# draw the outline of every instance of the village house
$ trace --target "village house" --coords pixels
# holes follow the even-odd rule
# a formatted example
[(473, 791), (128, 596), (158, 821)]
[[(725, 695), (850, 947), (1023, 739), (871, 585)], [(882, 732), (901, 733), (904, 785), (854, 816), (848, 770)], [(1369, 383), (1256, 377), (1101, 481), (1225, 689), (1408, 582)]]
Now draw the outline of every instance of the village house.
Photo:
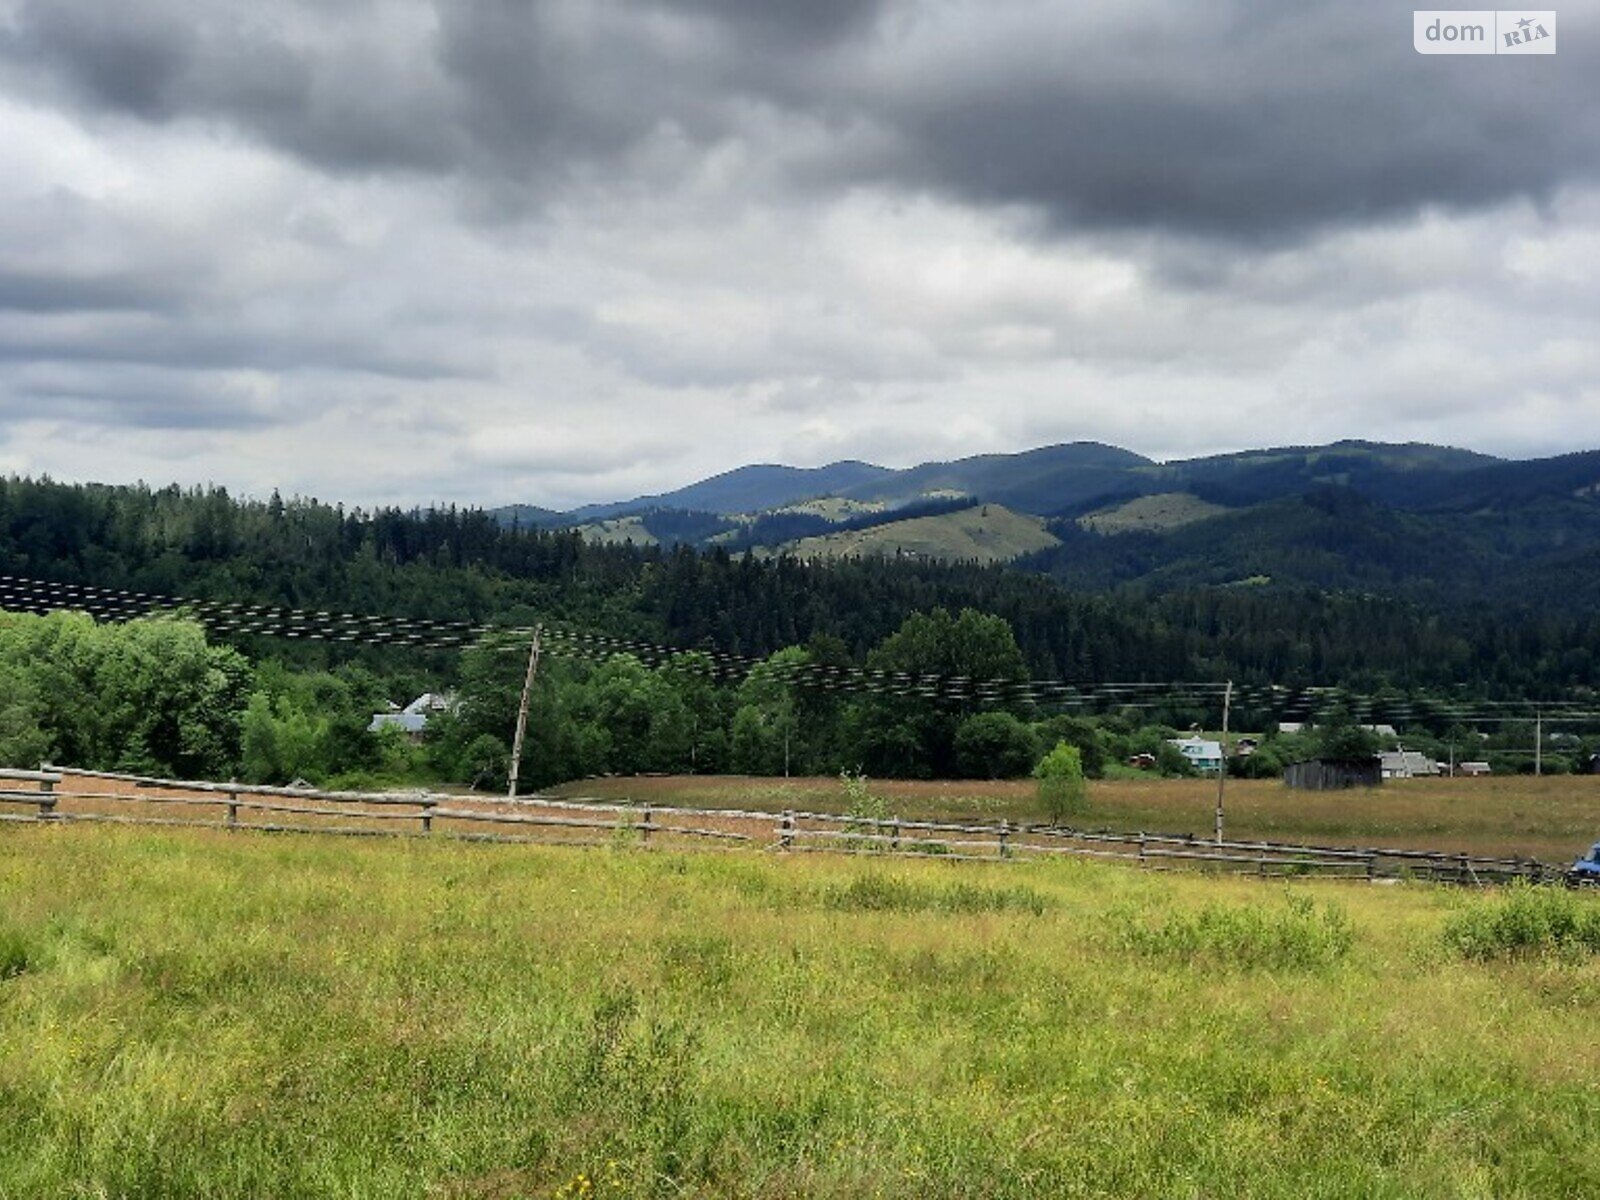
[(1168, 739), (1169, 743), (1178, 749), (1193, 767), (1201, 771), (1217, 771), (1221, 769), (1223, 760), (1221, 744), (1217, 741), (1204, 739), (1197, 735), (1184, 738)]
[(418, 697), (402, 708), (391, 705), (390, 711), (374, 714), (367, 728), (368, 732), (376, 733), (389, 728), (399, 728), (414, 741), (420, 740), (431, 716), (448, 710), (452, 702), (450, 697), (443, 694), (429, 692)]
[(1439, 765), (1431, 756), (1415, 751), (1396, 750), (1383, 752), (1379, 755), (1382, 778), (1387, 779), (1405, 779), (1439, 775)]

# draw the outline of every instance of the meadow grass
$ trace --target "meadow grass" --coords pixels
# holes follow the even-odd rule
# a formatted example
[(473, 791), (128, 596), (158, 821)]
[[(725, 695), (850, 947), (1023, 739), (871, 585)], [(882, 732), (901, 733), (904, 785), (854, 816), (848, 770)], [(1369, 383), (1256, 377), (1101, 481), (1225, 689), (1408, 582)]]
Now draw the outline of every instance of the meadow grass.
[[(1540, 858), (1565, 865), (1600, 838), (1600, 775), (1394, 780), (1379, 788), (1331, 792), (1292, 791), (1276, 780), (1229, 780), (1226, 789), (1227, 832), (1230, 838), (1432, 850)], [(561, 786), (557, 794), (701, 807), (724, 807), (779, 811), (788, 808), (843, 812), (848, 802), (838, 778), (769, 778), (734, 776), (659, 776), (592, 779)], [(1090, 781), (1087, 807), (1072, 823), (1089, 829), (1211, 834), (1217, 787), (1215, 779), (1163, 779), (1148, 776)], [(985, 820), (1042, 821), (1047, 818), (1032, 781), (913, 781), (873, 779), (868, 785), (887, 813), (909, 819), (976, 818)]]
[[(0, 832), (0, 1196), (408, 1197), (633, 1196), (1583, 1196), (1600, 1191), (1600, 956), (1585, 942), (1552, 942), (1511, 954), (1477, 954), (1452, 931), (1475, 922), (1492, 926), (1506, 894), (1156, 874), (1075, 861), (1003, 865), (391, 841), (74, 826)], [(1600, 897), (1561, 898), (1586, 923)]]

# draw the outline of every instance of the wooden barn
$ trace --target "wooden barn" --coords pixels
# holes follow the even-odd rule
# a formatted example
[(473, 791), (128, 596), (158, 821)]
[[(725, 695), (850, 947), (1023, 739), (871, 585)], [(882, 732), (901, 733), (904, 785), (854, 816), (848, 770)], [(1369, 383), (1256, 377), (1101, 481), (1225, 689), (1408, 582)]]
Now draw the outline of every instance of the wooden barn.
[(1359, 758), (1315, 758), (1294, 763), (1287, 766), (1284, 773), (1284, 782), (1291, 788), (1306, 790), (1336, 790), (1360, 787), (1379, 787), (1382, 783), (1381, 760), (1376, 756)]

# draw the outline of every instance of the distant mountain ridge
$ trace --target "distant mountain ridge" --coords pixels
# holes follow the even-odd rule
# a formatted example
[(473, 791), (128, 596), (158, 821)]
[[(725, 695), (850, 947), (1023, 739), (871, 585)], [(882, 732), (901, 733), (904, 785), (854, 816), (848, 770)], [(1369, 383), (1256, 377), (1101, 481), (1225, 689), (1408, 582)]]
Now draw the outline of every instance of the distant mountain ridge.
[(805, 559), (847, 556), (1014, 563), (1018, 568), (1050, 575), (1079, 590), (1160, 592), (1191, 587), (1269, 586), (1379, 594), (1447, 605), (1482, 603), (1600, 609), (1600, 449), (1520, 462), (1444, 446), (1347, 440), (1326, 445), (1268, 448), (1161, 463), (1118, 447), (1083, 442), (892, 469), (852, 460), (809, 469), (767, 465), (739, 468), (669, 493), (555, 514), (525, 506), (497, 513), (505, 523), (574, 528), (591, 540), (786, 554)]
[(626, 501), (583, 506), (566, 514), (573, 524), (605, 519), (644, 509), (675, 509), (729, 515), (765, 511), (824, 496), (852, 495), (896, 474), (893, 469), (849, 459), (813, 469), (771, 464), (753, 465), (737, 468), (670, 492)]
[(1497, 465), (1511, 469), (1511, 478), (1522, 478), (1515, 469), (1526, 466), (1470, 451), (1418, 443), (1390, 444), (1361, 441), (1252, 450), (1162, 463), (1123, 448), (1082, 440), (1007, 454), (988, 454), (897, 469), (849, 459), (810, 469), (766, 463), (740, 467), (665, 493), (583, 506), (561, 514), (525, 504), (494, 510), (507, 523), (514, 516), (523, 524), (576, 526), (654, 510), (676, 510), (728, 517), (767, 512), (813, 499), (832, 497), (897, 506), (940, 494), (965, 494), (1037, 515), (1054, 516), (1141, 496), (1192, 490), (1210, 502), (1234, 506), (1299, 494), (1316, 486), (1349, 486), (1388, 503), (1418, 494), (1451, 495), (1445, 481), (1463, 473)]

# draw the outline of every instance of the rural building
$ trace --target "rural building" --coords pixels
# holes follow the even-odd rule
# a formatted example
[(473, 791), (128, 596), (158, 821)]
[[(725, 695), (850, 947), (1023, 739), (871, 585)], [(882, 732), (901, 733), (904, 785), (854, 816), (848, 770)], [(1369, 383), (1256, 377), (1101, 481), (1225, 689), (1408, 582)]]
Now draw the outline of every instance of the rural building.
[(1127, 764), (1131, 767), (1146, 770), (1152, 770), (1157, 767), (1156, 755), (1145, 752), (1141, 752), (1128, 757)]
[(1194, 768), (1203, 771), (1213, 771), (1220, 770), (1222, 766), (1222, 750), (1220, 742), (1204, 739), (1196, 736), (1186, 738), (1168, 739), (1169, 743), (1178, 749)]
[(1384, 779), (1404, 779), (1436, 775), (1440, 774), (1437, 762), (1430, 756), (1414, 751), (1383, 751), (1379, 756), (1382, 774)]
[(1287, 787), (1304, 790), (1338, 790), (1359, 787), (1380, 787), (1383, 780), (1380, 759), (1376, 756), (1359, 758), (1316, 758), (1290, 764), (1284, 771), (1284, 780)]
[(1308, 727), (1308, 723), (1302, 722), (1297, 722), (1287, 721), (1285, 722), (1279, 722), (1277, 727), (1280, 734), (1291, 735), (1299, 734), (1305, 731)]
[(1470, 777), (1485, 776), (1492, 774), (1492, 768), (1488, 762), (1478, 761), (1457, 763), (1456, 771), (1457, 775)]
[(450, 697), (436, 693), (425, 693), (399, 710), (391, 706), (391, 711), (374, 714), (366, 731), (375, 733), (388, 728), (399, 728), (416, 741), (420, 739), (431, 716), (448, 710), (451, 704)]

